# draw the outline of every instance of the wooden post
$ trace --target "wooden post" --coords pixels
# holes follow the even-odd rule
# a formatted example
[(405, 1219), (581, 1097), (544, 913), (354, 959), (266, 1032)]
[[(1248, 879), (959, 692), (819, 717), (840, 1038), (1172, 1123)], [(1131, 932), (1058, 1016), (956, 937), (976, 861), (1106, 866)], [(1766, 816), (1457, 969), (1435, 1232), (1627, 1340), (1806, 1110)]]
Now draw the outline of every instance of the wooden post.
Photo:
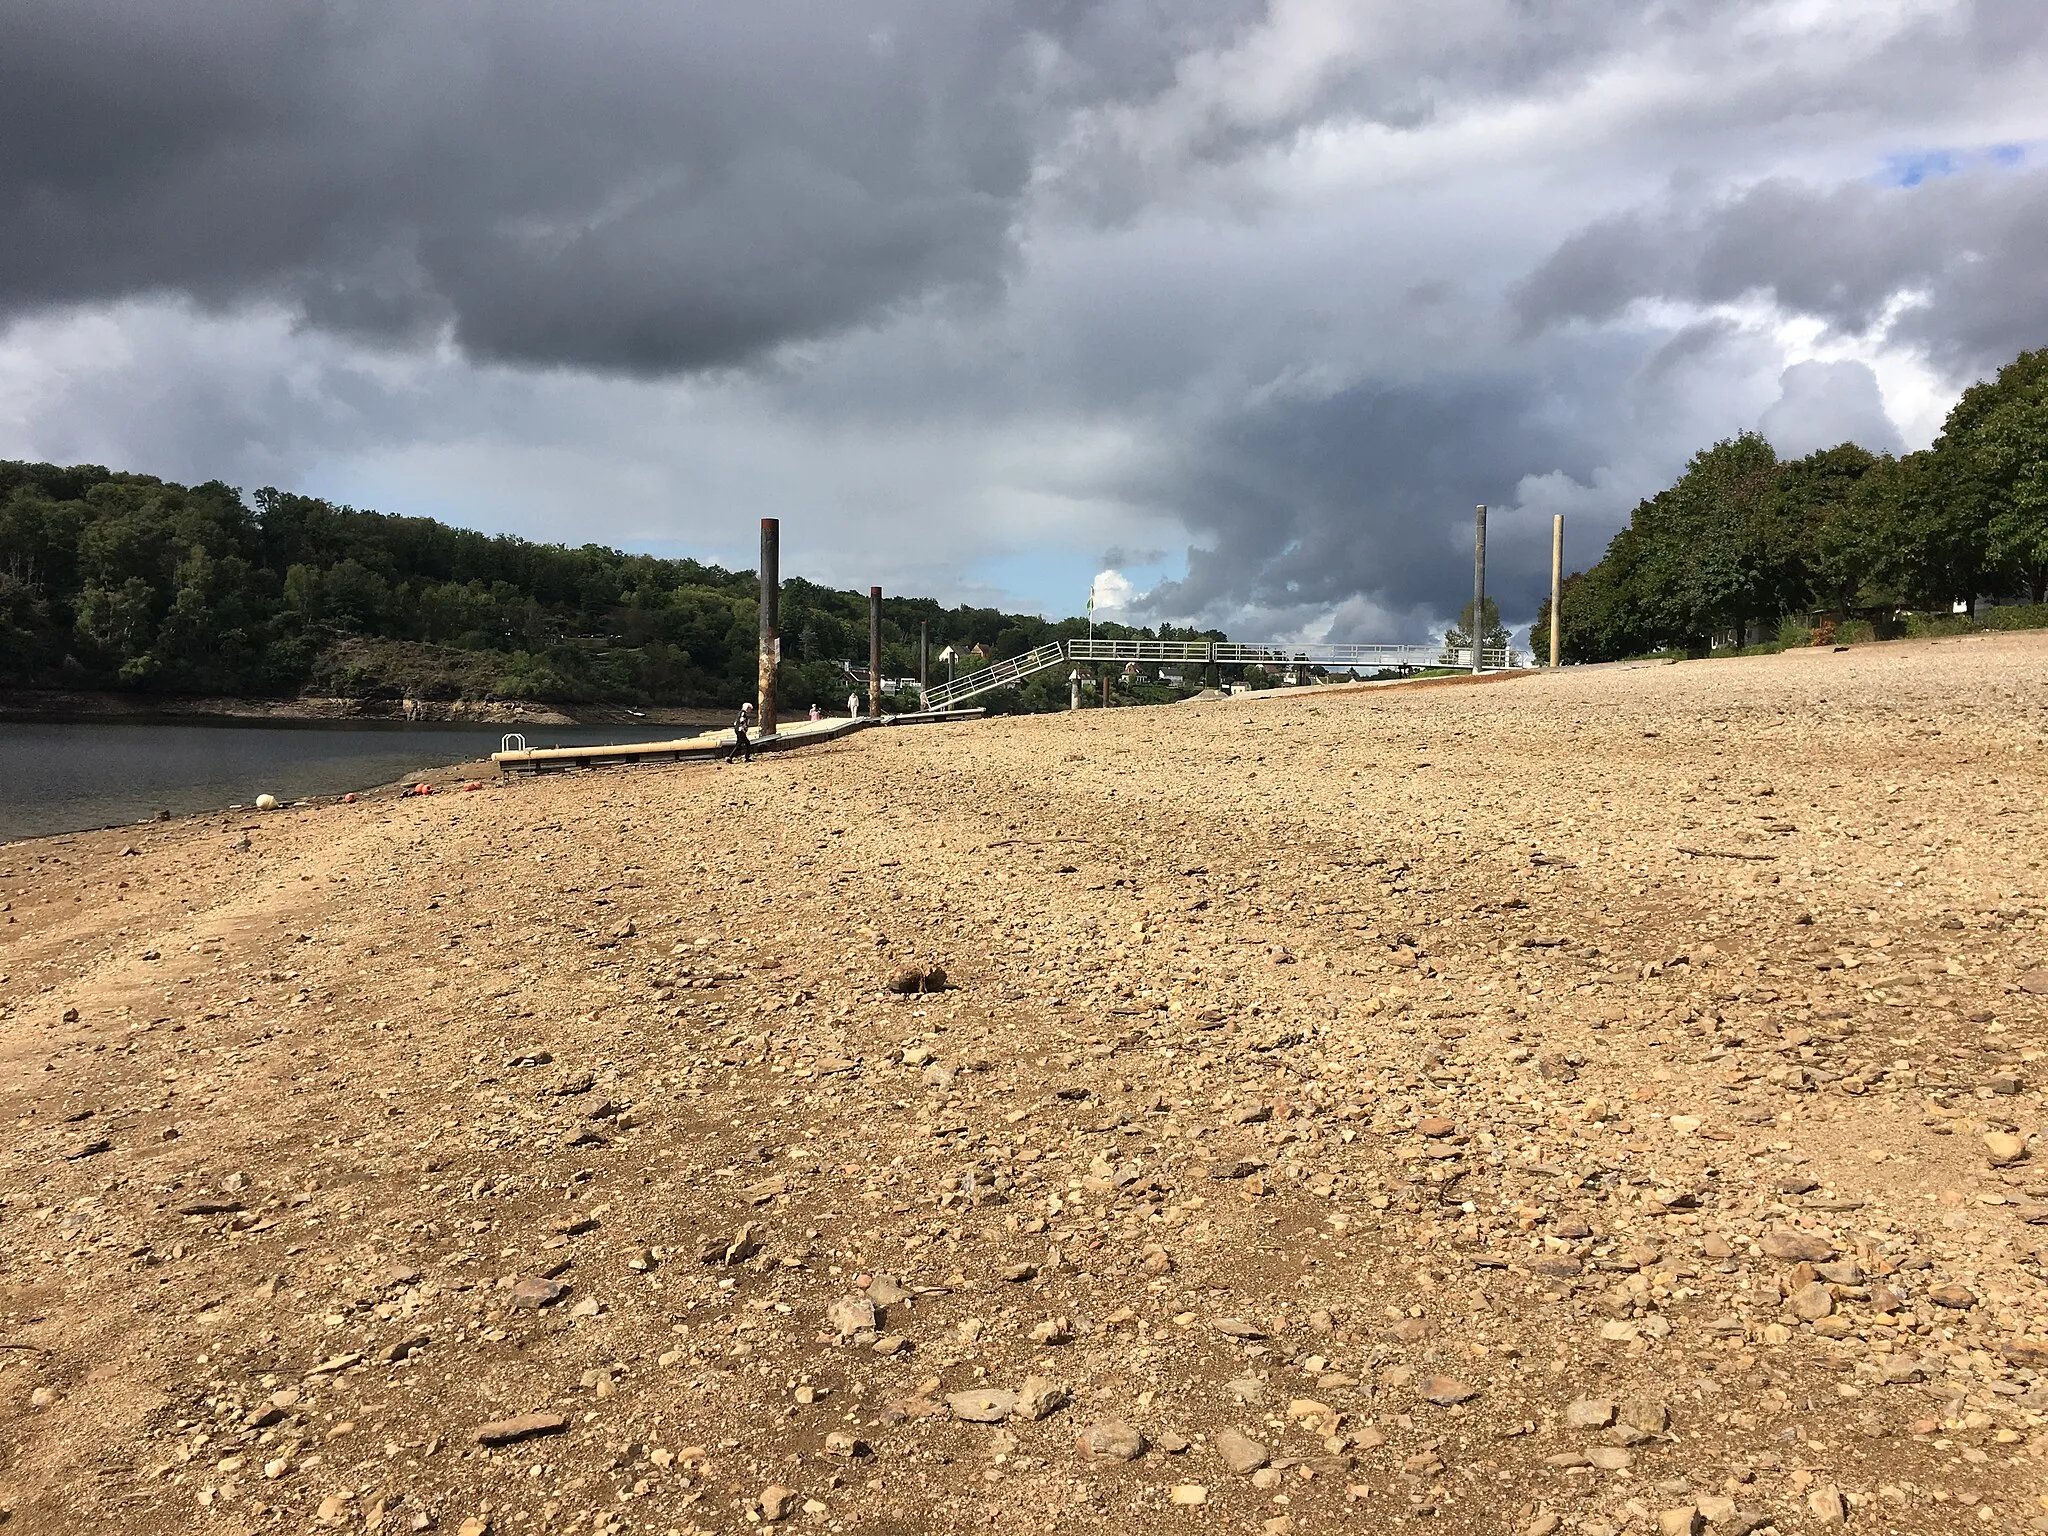
[(1553, 520), (1553, 535), (1551, 569), (1551, 598), (1549, 652), (1549, 666), (1554, 669), (1560, 666), (1561, 652), (1561, 636), (1560, 617), (1563, 528), (1564, 519), (1562, 514), (1555, 514)]
[(1101, 707), (1106, 708), (1111, 707), (1111, 694), (1112, 678), (1110, 672), (1106, 671), (1101, 675)]
[(878, 719), (882, 712), (882, 588), (877, 585), (870, 588), (870, 640), (869, 653), (870, 665), (869, 716)]
[(921, 693), (929, 686), (928, 668), (929, 662), (929, 620), (920, 620), (919, 667), (918, 680)]
[(779, 519), (763, 518), (760, 526), (759, 599), (758, 715), (757, 734), (765, 739), (777, 733), (777, 674), (780, 657), (779, 617)]

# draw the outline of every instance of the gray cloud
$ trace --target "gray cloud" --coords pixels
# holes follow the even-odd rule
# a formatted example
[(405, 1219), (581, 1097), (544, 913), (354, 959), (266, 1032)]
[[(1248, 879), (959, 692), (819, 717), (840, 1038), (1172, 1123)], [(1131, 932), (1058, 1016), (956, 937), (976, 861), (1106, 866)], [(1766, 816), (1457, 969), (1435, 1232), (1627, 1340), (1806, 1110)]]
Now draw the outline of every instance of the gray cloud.
[[(1572, 235), (1520, 286), (1514, 301), (1525, 335), (1568, 321), (1610, 322), (1639, 300), (1670, 299), (1722, 305), (1760, 296), (1793, 313), (1817, 317), (1838, 333), (1863, 336), (1890, 322), (1897, 336), (1924, 346), (1947, 368), (1963, 373), (1997, 366), (2015, 351), (2014, 338), (2048, 333), (2048, 167), (2002, 168), (1991, 166), (1902, 187), (1861, 180), (1830, 187), (1773, 178), (1714, 203), (1633, 210), (1596, 221)], [(1893, 318), (1893, 306), (1901, 300), (1911, 305)]]
[(1174, 26), (1147, 36), (1138, 6), (1053, 6), (1037, 18), (999, 0), (751, 0), (744, 6), (628, 0), (589, 9), (536, 1), (359, 0), (353, 5), (84, 0), (15, 13), (0, 28), (0, 311), (169, 290), (217, 304), (268, 295), (298, 306), (313, 325), (392, 338), (445, 325), (477, 357), (650, 373), (735, 364), (789, 339), (826, 335), (938, 290), (1000, 282), (1045, 115), (1075, 94), (1146, 90), (1169, 74), (1172, 47), (1228, 33), (1232, 11), (1189, 6)]
[(1796, 457), (1852, 441), (1874, 452), (1897, 452), (1904, 442), (1885, 410), (1878, 380), (1865, 363), (1846, 360), (1833, 362), (1807, 361), (1788, 367), (1781, 377), (1782, 395), (1761, 417), (1759, 428), (1782, 457)]
[[(1320, 400), (1279, 403), (1235, 420), (1179, 492), (1186, 519), (1203, 542), (1190, 551), (1187, 577), (1154, 589), (1148, 606), (1154, 612), (1218, 614), (1250, 608), (1291, 629), (1363, 593), (1382, 612), (1420, 617), (1455, 611), (1470, 593), (1473, 507), (1483, 501), (1507, 510), (1521, 478), (1540, 468), (1590, 480), (1598, 456), (1570, 425), (1547, 417), (1542, 380), (1525, 375), (1352, 387)], [(1525, 571), (1510, 560), (1500, 571), (1497, 593), (1506, 605), (1534, 602)]]

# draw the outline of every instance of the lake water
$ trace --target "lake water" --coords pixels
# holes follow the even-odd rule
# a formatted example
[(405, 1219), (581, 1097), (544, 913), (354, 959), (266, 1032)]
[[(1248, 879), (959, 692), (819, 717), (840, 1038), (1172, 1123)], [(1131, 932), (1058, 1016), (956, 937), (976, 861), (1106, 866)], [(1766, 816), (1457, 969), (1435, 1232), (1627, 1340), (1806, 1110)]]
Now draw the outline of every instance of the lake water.
[[(133, 823), (163, 810), (179, 815), (250, 803), (263, 792), (285, 801), (386, 785), (416, 770), (486, 757), (498, 748), (507, 727), (307, 722), (0, 722), (0, 841)], [(700, 726), (542, 726), (523, 727), (530, 747), (669, 739), (694, 733)]]

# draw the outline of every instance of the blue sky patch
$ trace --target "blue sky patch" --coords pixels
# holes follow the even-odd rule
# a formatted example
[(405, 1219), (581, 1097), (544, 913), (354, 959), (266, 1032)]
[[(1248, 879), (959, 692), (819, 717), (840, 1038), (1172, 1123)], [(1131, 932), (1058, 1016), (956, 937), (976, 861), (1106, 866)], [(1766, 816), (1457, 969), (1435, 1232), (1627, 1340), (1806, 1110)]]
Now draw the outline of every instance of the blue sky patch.
[(1875, 178), (1880, 184), (1911, 189), (1931, 179), (1942, 179), (1985, 164), (2006, 170), (2017, 167), (2027, 161), (2026, 145), (2009, 143), (1968, 150), (1937, 148), (1900, 152), (1887, 156)]

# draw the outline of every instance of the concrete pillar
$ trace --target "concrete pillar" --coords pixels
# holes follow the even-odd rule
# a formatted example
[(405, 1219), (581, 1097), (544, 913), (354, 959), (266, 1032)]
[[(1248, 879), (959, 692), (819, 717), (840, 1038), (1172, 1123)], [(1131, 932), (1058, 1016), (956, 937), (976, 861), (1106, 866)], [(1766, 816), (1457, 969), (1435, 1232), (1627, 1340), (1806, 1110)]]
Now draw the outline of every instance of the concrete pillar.
[(1479, 504), (1476, 509), (1475, 540), (1475, 580), (1471, 634), (1473, 653), (1471, 670), (1476, 674), (1483, 670), (1483, 656), (1486, 538), (1487, 505)]
[(882, 712), (882, 590), (878, 585), (870, 588), (870, 637), (869, 655), (870, 661), (869, 716), (878, 719)]

